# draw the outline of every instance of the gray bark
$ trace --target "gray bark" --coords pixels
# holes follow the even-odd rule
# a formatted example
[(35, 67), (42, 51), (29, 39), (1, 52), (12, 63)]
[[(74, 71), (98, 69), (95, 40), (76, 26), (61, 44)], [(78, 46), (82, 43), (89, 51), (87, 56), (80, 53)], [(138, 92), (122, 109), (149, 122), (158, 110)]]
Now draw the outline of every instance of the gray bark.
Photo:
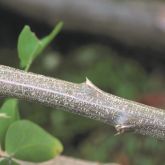
[(31, 101), (35, 101), (52, 107), (60, 106), (66, 108), (67, 111), (74, 113), (94, 119), (99, 120), (115, 127), (118, 133), (117, 134), (123, 133), (126, 131), (131, 131), (133, 132), (151, 136), (160, 139), (165, 140), (165, 110), (159, 109), (141, 104), (136, 102), (130, 101), (104, 92), (95, 86), (87, 79), (85, 83), (77, 84), (60, 80), (39, 75), (33, 73), (29, 73), (6, 66), (0, 65), (0, 96), (10, 96)]

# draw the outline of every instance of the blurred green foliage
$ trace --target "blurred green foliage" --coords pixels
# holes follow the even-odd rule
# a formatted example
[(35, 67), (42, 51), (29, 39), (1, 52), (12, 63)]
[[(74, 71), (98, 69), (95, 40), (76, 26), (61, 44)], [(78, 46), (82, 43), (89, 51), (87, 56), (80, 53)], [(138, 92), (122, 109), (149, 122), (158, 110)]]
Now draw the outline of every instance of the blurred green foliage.
[[(72, 156), (95, 161), (110, 162), (114, 161), (119, 162), (124, 165), (143, 165), (141, 164), (149, 165), (162, 164), (165, 160), (163, 154), (165, 151), (165, 146), (164, 142), (147, 137), (132, 134), (128, 134), (119, 136), (114, 136), (115, 130), (111, 127), (99, 122), (81, 117), (64, 111), (60, 108), (54, 109), (49, 108), (33, 103), (33, 104), (22, 101), (19, 105), (21, 109), (21, 115), (39, 124), (61, 140), (64, 145), (64, 154)], [(149, 73), (136, 61), (132, 59), (124, 57), (121, 53), (116, 52), (107, 46), (93, 44), (91, 45), (87, 45), (75, 48), (65, 54), (53, 50), (49, 47), (48, 51), (44, 53), (45, 55), (38, 58), (34, 63), (32, 70), (34, 72), (78, 83), (85, 81), (85, 77), (87, 77), (96, 85), (105, 91), (127, 98), (134, 100), (139, 100), (146, 94), (164, 92), (164, 78), (153, 72)]]
[[(119, 136), (114, 136), (115, 132), (113, 128), (99, 122), (81, 117), (64, 111), (61, 109), (45, 111), (47, 108), (33, 104), (33, 107), (25, 102), (22, 106), (26, 106), (28, 110), (27, 112), (22, 112), (26, 117), (42, 125), (61, 140), (65, 147), (64, 154), (70, 155), (72, 156), (95, 161), (110, 162), (114, 161), (122, 163), (124, 165), (131, 164), (139, 165), (143, 164), (150, 165), (161, 164), (164, 160), (163, 154), (165, 151), (165, 144), (161, 141), (150, 138), (132, 134), (128, 134)], [(65, 56), (58, 52), (54, 52), (54, 57), (58, 56), (58, 66), (56, 62), (54, 67), (52, 67), (52, 63), (50, 59), (50, 63), (52, 70), (48, 69), (45, 72), (45, 67), (49, 68), (49, 60), (43, 60), (51, 54), (47, 53), (44, 58), (39, 58), (38, 64), (42, 65), (41, 67), (36, 65), (33, 69), (37, 72), (43, 73), (46, 75), (78, 83), (85, 81), (85, 77), (87, 77), (100, 88), (108, 92), (127, 98), (134, 100), (139, 100), (143, 95), (163, 91), (164, 89), (164, 80), (160, 77), (154, 74), (146, 72), (142, 66), (136, 61), (121, 56), (106, 46), (98, 45), (88, 45), (74, 49)]]

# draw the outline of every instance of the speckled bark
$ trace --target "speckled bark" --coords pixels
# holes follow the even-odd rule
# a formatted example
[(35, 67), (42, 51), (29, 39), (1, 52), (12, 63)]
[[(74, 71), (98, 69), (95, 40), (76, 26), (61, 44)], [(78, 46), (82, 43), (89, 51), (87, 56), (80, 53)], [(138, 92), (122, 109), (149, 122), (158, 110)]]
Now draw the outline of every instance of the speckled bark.
[(99, 89), (95, 86), (87, 79), (85, 83), (77, 84), (60, 80), (39, 75), (33, 73), (29, 73), (9, 67), (0, 65), (0, 95), (5, 96), (10, 96), (31, 101), (35, 101), (52, 107), (59, 106), (66, 108), (67, 111), (74, 113), (94, 119), (99, 120), (105, 123), (112, 125), (117, 129), (118, 133), (122, 133), (126, 131), (131, 131), (145, 135), (149, 135), (159, 139), (165, 139), (165, 111), (163, 110), (141, 104), (118, 97), (107, 93)]

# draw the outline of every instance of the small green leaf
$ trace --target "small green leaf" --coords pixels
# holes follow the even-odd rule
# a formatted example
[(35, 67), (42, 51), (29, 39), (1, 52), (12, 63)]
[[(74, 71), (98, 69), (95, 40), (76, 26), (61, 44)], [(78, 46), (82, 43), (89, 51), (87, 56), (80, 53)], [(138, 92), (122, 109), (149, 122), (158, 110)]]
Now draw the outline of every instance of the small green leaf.
[(61, 21), (53, 30), (49, 35), (40, 40), (37, 38), (35, 34), (31, 31), (29, 26), (26, 25), (23, 29), (19, 36), (18, 41), (18, 52), (21, 64), (21, 67), (26, 69), (25, 70), (27, 71), (36, 57), (41, 54), (41, 53), (52, 40), (54, 39), (61, 29), (63, 25), (63, 24)]
[(62, 152), (63, 148), (62, 145), (59, 140), (55, 138), (46, 132), (41, 128), (35, 124), (29, 121), (25, 120), (19, 120), (21, 121), (17, 121), (10, 126), (7, 132), (5, 144), (5, 149), (8, 154), (17, 159), (34, 162), (40, 162), (45, 161), (51, 159)]
[(0, 110), (0, 113), (2, 113), (8, 116), (8, 118), (0, 118), (0, 142), (2, 146), (3, 146), (5, 135), (8, 128), (10, 124), (14, 122), (19, 119), (18, 105), (17, 107), (18, 101), (15, 99), (9, 99), (7, 100), (6, 100)]
[(38, 50), (40, 46), (40, 42), (39, 40), (33, 32), (32, 33), (30, 27), (26, 25), (23, 29), (19, 36), (18, 41), (18, 54), (20, 59), (21, 65), (22, 68), (26, 68), (27, 66), (31, 64), (36, 55), (36, 53)]

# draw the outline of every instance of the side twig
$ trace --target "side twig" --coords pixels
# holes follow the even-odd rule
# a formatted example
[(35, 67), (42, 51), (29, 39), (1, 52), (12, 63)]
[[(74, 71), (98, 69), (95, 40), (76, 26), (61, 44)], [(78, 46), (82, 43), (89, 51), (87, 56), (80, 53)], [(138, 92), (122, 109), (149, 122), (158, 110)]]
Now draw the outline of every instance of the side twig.
[(131, 131), (133, 132), (151, 136), (160, 139), (165, 139), (165, 110), (155, 108), (121, 98), (104, 92), (91, 83), (88, 79), (84, 83), (78, 84), (73, 83), (60, 80), (39, 75), (33, 73), (29, 73), (9, 67), (0, 65), (0, 95), (5, 96), (10, 96), (31, 101), (35, 101), (52, 107), (59, 106), (66, 108), (70, 112), (98, 120), (111, 125), (115, 127), (118, 133), (118, 134), (123, 133), (127, 131)]

